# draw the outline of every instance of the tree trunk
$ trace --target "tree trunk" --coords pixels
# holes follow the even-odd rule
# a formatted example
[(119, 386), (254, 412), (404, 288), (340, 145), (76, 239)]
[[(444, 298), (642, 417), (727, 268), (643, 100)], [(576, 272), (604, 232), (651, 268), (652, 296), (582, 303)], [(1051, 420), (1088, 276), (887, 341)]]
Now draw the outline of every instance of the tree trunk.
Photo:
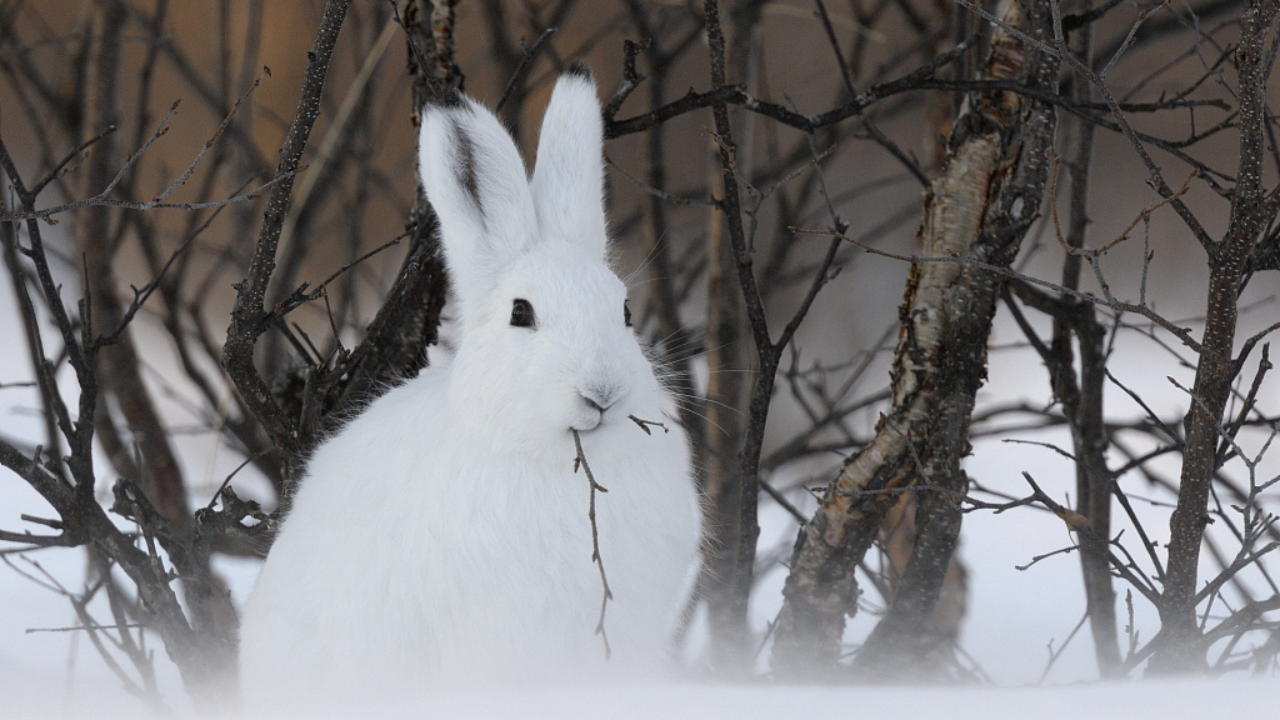
[[(1105, 330), (1097, 321), (1093, 304), (1063, 295), (1054, 316), (1050, 369), (1054, 393), (1070, 423), (1076, 467), (1077, 487), (1076, 511), (1088, 519), (1093, 533), (1104, 542), (1111, 538), (1111, 503), (1113, 479), (1106, 463), (1107, 439), (1103, 413), (1103, 395), (1106, 367)], [(1091, 544), (1081, 544), (1080, 561), (1088, 614), (1100, 675), (1113, 676), (1121, 669), (1115, 610), (1115, 595), (1109, 562), (1104, 549)], [(1070, 116), (1074, 132), (1067, 152), (1070, 177), (1070, 215), (1066, 243), (1072, 249), (1084, 248), (1088, 222), (1087, 206), (1095, 124), (1080, 117)], [(1073, 32), (1071, 50), (1085, 66), (1093, 66), (1092, 25), (1086, 25)], [(1079, 253), (1068, 253), (1064, 261), (1062, 285), (1073, 290), (1078, 290), (1082, 259)], [(1071, 96), (1079, 105), (1093, 102), (1092, 85), (1082, 77), (1073, 80)], [(1080, 353), (1078, 382), (1073, 366), (1072, 336), (1079, 343)], [(1081, 13), (1093, 9), (1091, 0), (1080, 7)]]
[(1224, 410), (1239, 368), (1232, 354), (1238, 314), (1237, 300), (1242, 275), (1264, 228), (1276, 212), (1276, 194), (1264, 197), (1261, 181), (1266, 113), (1266, 82), (1270, 69), (1267, 37), (1280, 9), (1278, 0), (1257, 0), (1250, 2), (1241, 17), (1241, 40), (1234, 56), (1239, 79), (1239, 145), (1240, 165), (1232, 195), (1230, 223), (1224, 238), (1209, 250), (1210, 283), (1204, 332), (1186, 425), (1188, 429), (1176, 509), (1171, 518), (1165, 584), (1160, 610), (1163, 640), (1150, 665), (1158, 673), (1204, 668), (1206, 647), (1200, 641), (1200, 631), (1196, 621), (1198, 562), (1205, 527), (1210, 520), (1207, 509), (1210, 486), (1218, 466), (1218, 448)]
[[(743, 236), (737, 173), (750, 176), (750, 130), (739, 144), (730, 132), (728, 108), (715, 109), (717, 135), (712, 145), (712, 177), (710, 187), (724, 202), (712, 211), (708, 226), (708, 308), (706, 354), (710, 368), (700, 458), (703, 469), (705, 556), (701, 583), (709, 612), (713, 659), (717, 670), (735, 673), (745, 669), (750, 659), (750, 636), (747, 613), (753, 578), (756, 539), (759, 529), (755, 521), (758, 486), (755, 475), (744, 467), (744, 450), (750, 423), (748, 396), (760, 370), (752, 367), (745, 329), (748, 325), (737, 247)], [(763, 4), (746, 0), (731, 7), (726, 59), (726, 35), (720, 31), (721, 12), (715, 3), (706, 4), (712, 50), (712, 85), (720, 88), (732, 80), (743, 81), (751, 75), (752, 45)]]
[[(960, 503), (969, 485), (959, 462), (969, 451), (968, 430), (975, 393), (985, 377), (986, 344), (1002, 277), (996, 269), (1009, 266), (1042, 201), (1056, 120), (1053, 108), (1003, 91), (972, 96), (956, 122), (946, 166), (927, 198), (921, 235), (923, 260), (912, 265), (901, 315), (902, 328), (893, 368), (893, 407), (877, 426), (875, 437), (849, 462), (824, 493), (815, 516), (799, 534), (772, 651), (774, 672), (791, 678), (828, 674), (838, 661), (846, 615), (855, 613), (858, 591), (854, 573), (901, 489), (920, 485), (917, 541), (890, 610), (869, 638), (855, 664), (889, 671), (931, 654), (938, 645), (927, 629), (960, 528)], [(997, 28), (984, 72), (987, 79), (1020, 79), (1031, 88), (1055, 92), (1058, 62)], [(1023, 8), (1011, 4), (1005, 21), (1042, 41), (1052, 36), (1048, 5), (1038, 0)]]

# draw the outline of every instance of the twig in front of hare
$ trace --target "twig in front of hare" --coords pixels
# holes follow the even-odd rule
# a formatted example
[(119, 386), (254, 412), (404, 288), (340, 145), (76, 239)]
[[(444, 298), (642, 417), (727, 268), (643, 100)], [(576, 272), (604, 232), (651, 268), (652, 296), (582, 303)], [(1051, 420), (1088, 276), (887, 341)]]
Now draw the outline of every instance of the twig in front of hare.
[(603, 592), (599, 619), (595, 632), (601, 636), (604, 646), (606, 661), (611, 657), (611, 650), (604, 624), (608, 602), (612, 599), (612, 593), (609, 586), (599, 547), (598, 528), (595, 509), (596, 505), (596, 492), (609, 492), (606, 488), (597, 483), (587, 461), (580, 439), (578, 430), (571, 428), (577, 453), (574, 463), (575, 474), (580, 467), (584, 470), (590, 486), (589, 518), (591, 523), (593, 549), (592, 560), (599, 569)]
[(628, 415), (628, 418), (638, 425), (648, 436), (652, 434), (648, 426), (653, 426), (662, 428), (664, 434), (670, 431), (664, 423), (644, 420), (634, 415)]

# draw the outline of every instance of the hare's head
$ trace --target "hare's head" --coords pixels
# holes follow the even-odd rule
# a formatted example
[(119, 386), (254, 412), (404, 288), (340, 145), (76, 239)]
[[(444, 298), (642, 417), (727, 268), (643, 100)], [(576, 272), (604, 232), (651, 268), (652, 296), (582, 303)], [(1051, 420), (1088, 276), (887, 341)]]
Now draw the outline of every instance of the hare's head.
[(661, 391), (631, 329), (624, 285), (609, 266), (603, 192), (602, 124), (594, 81), (586, 67), (576, 66), (559, 79), (543, 120), (533, 178), (529, 179), (517, 147), (497, 118), (484, 107), (457, 94), (427, 106), (422, 117), (420, 169), (426, 192), (440, 220), (443, 246), (462, 325), (449, 393), (455, 407), (494, 433), (506, 433), (514, 445), (544, 444), (553, 436), (567, 436), (570, 428), (586, 432), (628, 424), (627, 415), (659, 412)]

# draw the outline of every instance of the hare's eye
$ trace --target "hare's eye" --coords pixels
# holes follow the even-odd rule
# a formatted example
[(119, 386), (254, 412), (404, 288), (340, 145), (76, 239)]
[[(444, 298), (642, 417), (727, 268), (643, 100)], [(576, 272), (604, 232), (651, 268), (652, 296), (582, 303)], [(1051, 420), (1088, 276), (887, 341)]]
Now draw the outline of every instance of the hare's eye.
[(535, 324), (535, 316), (533, 307), (527, 300), (521, 299), (514, 299), (513, 304), (510, 325), (516, 327), (534, 328)]
[(624, 299), (624, 321), (626, 327), (633, 327), (632, 316), (630, 308), (628, 303)]

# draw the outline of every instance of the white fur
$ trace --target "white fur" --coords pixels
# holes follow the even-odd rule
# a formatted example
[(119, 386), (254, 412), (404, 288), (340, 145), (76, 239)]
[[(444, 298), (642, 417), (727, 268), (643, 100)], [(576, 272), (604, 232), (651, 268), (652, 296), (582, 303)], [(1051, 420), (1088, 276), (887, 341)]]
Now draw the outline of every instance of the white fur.
[[(423, 118), (420, 173), (442, 225), (442, 238), (462, 321), (456, 356), (385, 394), (317, 449), (243, 616), (240, 673), (250, 701), (270, 701), (293, 695), (354, 696), (464, 682), (559, 679), (649, 672), (660, 668), (696, 564), (699, 522), (686, 438), (673, 418), (673, 404), (624, 320), (625, 286), (607, 266), (599, 109), (592, 80), (571, 73), (558, 82), (545, 117), (536, 173), (531, 184), (511, 138), (489, 111), (470, 101), (427, 107)], [(570, 428), (577, 428), (596, 480), (609, 491), (596, 496), (600, 550), (613, 594), (604, 623), (614, 655), (606, 663), (602, 640), (595, 632), (603, 592), (593, 560), (587, 478), (573, 469), (576, 453)], [(509, 320), (516, 297), (534, 307), (536, 328), (513, 327)], [(667, 424), (647, 436), (628, 415)], [(466, 189), (468, 162), (474, 173), (475, 196)], [(602, 414), (585, 400), (608, 406)]]

